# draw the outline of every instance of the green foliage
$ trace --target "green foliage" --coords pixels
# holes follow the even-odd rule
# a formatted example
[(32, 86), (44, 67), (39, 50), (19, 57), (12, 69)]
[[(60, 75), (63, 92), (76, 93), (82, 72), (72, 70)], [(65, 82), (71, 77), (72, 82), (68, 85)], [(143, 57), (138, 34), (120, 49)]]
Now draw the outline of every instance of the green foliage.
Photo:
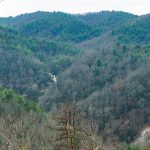
[(140, 150), (137, 146), (133, 145), (125, 145), (124, 148), (124, 150)]
[(113, 34), (118, 36), (119, 41), (123, 42), (124, 43), (130, 43), (134, 42), (139, 43), (149, 43), (150, 36), (149, 32), (150, 33), (149, 25), (150, 23), (150, 16), (148, 15), (143, 17), (136, 19), (138, 20), (135, 20), (131, 23), (123, 25), (118, 29), (114, 30), (113, 33)]
[(48, 37), (46, 38), (52, 37), (52, 38), (61, 40), (66, 41), (66, 40), (69, 41), (79, 42), (83, 41), (87, 39), (91, 39), (93, 37), (98, 36), (101, 32), (100, 28), (96, 26), (96, 27), (91, 26), (85, 23), (79, 19), (72, 15), (60, 12), (54, 12), (50, 13), (44, 12), (37, 12), (29, 15), (27, 14), (23, 16), (19, 16), (15, 18), (8, 18), (8, 20), (3, 19), (1, 20), (1, 24), (7, 24), (15, 26), (24, 34), (42, 37)]
[(51, 143), (49, 142), (51, 138), (51, 134), (53, 134), (53, 132), (46, 128), (45, 127), (49, 125), (51, 121), (48, 117), (49, 115), (43, 112), (43, 110), (35, 103), (28, 100), (22, 96), (20, 96), (15, 93), (11, 90), (3, 89), (1, 87), (0, 92), (0, 143), (0, 149), (4, 149), (4, 150), (8, 149), (21, 150), (25, 149), (30, 150), (42, 150), (40, 149), (48, 150), (52, 148)]
[(1, 105), (0, 107), (2, 108), (4, 104), (10, 105), (10, 106), (12, 110), (17, 108), (18, 109), (21, 111), (29, 111), (31, 110), (37, 112), (42, 112), (42, 111), (39, 106), (36, 106), (38, 105), (34, 102), (28, 100), (22, 96), (20, 96), (13, 92), (12, 90), (0, 89), (0, 101)]
[(67, 68), (73, 63), (75, 58), (83, 51), (70, 43), (67, 43), (59, 41), (54, 41), (47, 39), (48, 40), (43, 39), (28, 37), (22, 35), (14, 29), (9, 28), (0, 26), (0, 50), (1, 48), (0, 55), (1, 56), (0, 63), (0, 71), (1, 69), (0, 75), (2, 87), (3, 86), (7, 88), (12, 88), (21, 94), (25, 94), (31, 99), (37, 100), (38, 96), (40, 95), (40, 91), (42, 88), (46, 88), (47, 84), (51, 82), (51, 78), (49, 77), (48, 73), (52, 73), (56, 75)]
[[(84, 43), (83, 45), (81, 44), (82, 49), (86, 49), (85, 53), (70, 67), (60, 75), (58, 79), (58, 84), (56, 88), (53, 84), (46, 90), (44, 95), (40, 99), (41, 103), (46, 109), (51, 110), (54, 103), (64, 102), (63, 99), (66, 99), (70, 101), (74, 100), (78, 101), (86, 113), (89, 118), (93, 115), (93, 111), (91, 111), (91, 107), (93, 107), (95, 117), (99, 123), (99, 129), (101, 133), (103, 133), (104, 137), (108, 137), (112, 139), (116, 137), (122, 141), (131, 142), (135, 137), (144, 124), (149, 124), (149, 114), (150, 116), (149, 107), (150, 105), (148, 99), (150, 98), (148, 90), (149, 88), (149, 77), (150, 73), (149, 69), (150, 63), (150, 59), (149, 55), (150, 49), (147, 44), (136, 44), (138, 43), (127, 44), (120, 42), (110, 35), (108, 35), (104, 38), (103, 36)], [(57, 95), (53, 95), (54, 91), (56, 91)], [(47, 101), (49, 101), (49, 106), (47, 105)]]
[(129, 144), (131, 145), (126, 144), (123, 146), (123, 150), (148, 150), (148, 148), (145, 148), (139, 147), (135, 145)]
[[(150, 113), (149, 109), (150, 105), (149, 101), (150, 97), (150, 81), (149, 79), (150, 73), (149, 69), (150, 65), (150, 40), (149, 15), (138, 17), (131, 14), (120, 12), (104, 12), (81, 15), (74, 15), (58, 12), (49, 13), (47, 12), (35, 12), (37, 13), (27, 14), (15, 17), (5, 18), (0, 18), (0, 24), (4, 25), (0, 27), (0, 82), (1, 86), (14, 89), (18, 93), (39, 101), (40, 105), (47, 110), (54, 111), (59, 103), (65, 103), (64, 99), (69, 101), (76, 100), (82, 107), (85, 112), (85, 116), (89, 119), (93, 116), (98, 122), (99, 131), (104, 136), (113, 140), (118, 139), (122, 141), (131, 142), (135, 137), (140, 129), (146, 124), (150, 123), (149, 117)], [(27, 111), (32, 110), (38, 111), (35, 103), (28, 103), (25, 98), (17, 96), (11, 91), (4, 91), (0, 92), (1, 101), (4, 107), (0, 107), (0, 111), (10, 110), (11, 106), (16, 109), (22, 108)], [(57, 75), (57, 84), (53, 84), (49, 74), (51, 73)], [(133, 146), (127, 146), (127, 149), (137, 149)], [(8, 107), (7, 102), (12, 103)]]
[(80, 15), (76, 16), (85, 22), (93, 26), (99, 26), (101, 28), (102, 32), (110, 30), (113, 28), (117, 27), (117, 26), (122, 24), (128, 21), (136, 18), (138, 16), (136, 16), (132, 14), (119, 11), (100, 11), (102, 12), (93, 13), (89, 13), (82, 15)]

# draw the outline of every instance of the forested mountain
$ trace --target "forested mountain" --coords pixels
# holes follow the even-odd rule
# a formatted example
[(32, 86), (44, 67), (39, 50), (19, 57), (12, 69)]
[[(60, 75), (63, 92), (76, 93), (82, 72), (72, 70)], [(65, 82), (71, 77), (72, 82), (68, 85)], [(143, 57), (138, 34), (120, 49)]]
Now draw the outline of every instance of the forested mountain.
[(128, 24), (124, 26), (120, 26), (122, 27), (118, 29), (113, 32), (114, 35), (118, 35), (118, 40), (119, 40), (126, 43), (130, 43), (134, 42), (142, 44), (149, 44), (150, 40), (150, 26), (149, 28), (150, 20), (150, 15), (145, 15), (147, 16), (142, 16), (138, 18), (134, 21), (132, 23), (128, 23)]
[(95, 26), (95, 25), (100, 27), (102, 31), (112, 30), (111, 29), (126, 22), (134, 19), (138, 17), (137, 16), (129, 13), (115, 11), (109, 12), (111, 11), (101, 11), (103, 12), (91, 13), (87, 13), (82, 15), (78, 15), (77, 17), (86, 23), (91, 25), (94, 26)]
[(1, 85), (8, 88), (12, 88), (22, 94), (26, 94), (29, 98), (36, 99), (40, 94), (40, 90), (44, 89), (44, 87), (48, 85), (51, 80), (49, 73), (57, 74), (62, 71), (73, 63), (75, 57), (81, 53), (80, 49), (68, 43), (57, 42), (52, 40), (36, 39), (31, 37), (27, 37), (20, 34), (16, 29), (5, 27), (0, 26), (0, 57), (1, 55), (0, 64), (0, 80)]
[[(102, 131), (105, 137), (109, 137), (114, 138), (113, 135), (118, 136), (117, 137), (123, 141), (132, 141), (135, 136), (140, 128), (145, 124), (149, 124), (149, 116), (150, 114), (149, 109), (150, 105), (149, 96), (149, 80), (148, 76), (150, 75), (149, 69), (150, 65), (150, 48), (148, 44), (141, 44), (138, 42), (134, 42), (126, 43), (119, 39), (121, 32), (115, 33), (122, 28), (117, 26), (117, 28), (96, 38), (79, 44), (82, 49), (86, 49), (86, 53), (85, 53), (70, 67), (59, 76), (58, 81), (57, 88), (55, 85), (51, 85), (45, 93), (40, 99), (40, 103), (48, 109), (52, 109), (47, 105), (54, 106), (50, 104), (59, 102), (75, 100), (79, 101), (85, 110), (87, 116), (91, 116), (94, 110), (94, 115), (97, 120), (99, 120), (99, 125), (100, 131)], [(142, 28), (138, 21), (134, 20), (133, 21), (138, 31), (138, 28)], [(142, 18), (143, 24), (148, 25), (148, 23), (145, 19), (147, 16), (139, 18), (139, 22)], [(123, 27), (129, 28), (129, 23), (125, 23)], [(132, 31), (128, 34), (132, 37)], [(148, 31), (146, 35), (150, 34)], [(53, 92), (56, 95), (52, 95)]]
[[(97, 13), (90, 13), (78, 15), (73, 15), (60, 12), (38, 12), (21, 15), (16, 17), (0, 18), (0, 86), (7, 88), (11, 88), (17, 92), (33, 100), (37, 101), (39, 105), (47, 111), (54, 112), (59, 109), (60, 103), (75, 102), (82, 107), (86, 120), (93, 118), (98, 122), (98, 134), (102, 136), (105, 141), (118, 142), (132, 142), (135, 138), (142, 127), (150, 124), (150, 77), (150, 29), (149, 25), (150, 21), (150, 15), (138, 16), (128, 13), (111, 11), (113, 12), (104, 11)], [(57, 80), (53, 83), (52, 74), (56, 75)]]
[(136, 16), (131, 14), (120, 12), (111, 12), (103, 11), (105, 12), (89, 14), (81, 15), (72, 15), (60, 12), (55, 12), (51, 13), (45, 12), (38, 12), (30, 14), (21, 15), (17, 17), (13, 18), (14, 17), (6, 18), (1, 18), (0, 23), (6, 25), (10, 25), (18, 28), (21, 32), (21, 33), (29, 35), (40, 36), (49, 38), (53, 38), (65, 41), (67, 40), (76, 42), (80, 42), (100, 35), (100, 34), (108, 29), (109, 30), (113, 27), (115, 27), (131, 19), (137, 18), (136, 17)]
[(27, 35), (40, 36), (49, 38), (53, 38), (61, 40), (65, 40), (79, 42), (83, 40), (89, 39), (91, 38), (99, 35), (101, 31), (99, 30), (101, 29), (95, 26), (91, 26), (78, 19), (72, 15), (63, 13), (61, 12), (46, 13), (44, 12), (38, 12), (36, 13), (23, 15), (16, 18), (9, 18), (9, 20), (5, 19), (2, 19), (2, 24), (11, 25), (12, 25), (18, 28), (21, 32), (22, 33)]

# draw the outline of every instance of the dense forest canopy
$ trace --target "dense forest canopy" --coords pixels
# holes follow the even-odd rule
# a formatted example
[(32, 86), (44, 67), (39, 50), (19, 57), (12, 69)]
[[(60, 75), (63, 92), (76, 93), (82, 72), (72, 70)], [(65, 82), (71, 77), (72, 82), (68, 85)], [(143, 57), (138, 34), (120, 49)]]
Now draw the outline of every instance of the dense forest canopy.
[[(92, 118), (97, 119), (98, 133), (107, 142), (132, 142), (144, 126), (150, 124), (150, 62), (150, 15), (138, 16), (128, 13), (118, 11), (104, 11), (100, 12), (74, 15), (60, 12), (38, 12), (20, 15), (16, 17), (0, 18), (0, 86), (4, 88), (8, 88), (13, 90), (17, 93), (23, 95), (24, 97), (19, 96), (12, 91), (0, 89), (0, 109), (3, 121), (6, 119), (3, 114), (18, 111), (20, 112), (20, 117), (27, 112), (32, 112), (32, 117), (38, 120), (34, 123), (38, 126), (39, 119), (43, 127), (47, 120), (40, 120), (42, 116), (43, 111), (35, 104), (26, 100), (28, 98), (38, 103), (43, 110), (49, 111), (53, 114), (62, 104), (67, 103), (75, 102), (81, 107), (85, 117), (88, 121)], [(50, 139), (45, 131), (45, 138), (42, 134), (43, 139), (41, 145), (44, 144), (44, 138)], [(30, 146), (33, 148), (35, 138)], [(5, 142), (0, 139), (0, 144)], [(127, 150), (133, 147), (127, 146)], [(8, 108), (11, 112), (6, 112)], [(40, 131), (37, 136), (41, 136)], [(47, 140), (45, 145), (49, 145)], [(45, 149), (51, 148), (46, 146)]]

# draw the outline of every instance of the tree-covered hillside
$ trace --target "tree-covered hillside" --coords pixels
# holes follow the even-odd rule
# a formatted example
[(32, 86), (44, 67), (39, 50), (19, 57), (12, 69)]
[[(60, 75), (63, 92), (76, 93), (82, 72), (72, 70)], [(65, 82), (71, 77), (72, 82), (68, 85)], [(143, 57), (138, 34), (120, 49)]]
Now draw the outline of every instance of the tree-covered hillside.
[(44, 127), (50, 125), (50, 122), (53, 122), (47, 117), (51, 115), (46, 115), (37, 104), (30, 101), (21, 96), (18, 95), (11, 90), (1, 89), (0, 90), (0, 149), (3, 150), (25, 150), (23, 149), (30, 150), (39, 150), (43, 149), (45, 150), (49, 150), (52, 148), (52, 144), (50, 143), (51, 135), (52, 133), (50, 129)]
[(63, 13), (61, 12), (46, 13), (44, 12), (35, 12), (37, 13), (23, 15), (16, 18), (11, 18), (4, 20), (6, 19), (1, 19), (1, 23), (4, 24), (8, 25), (12, 25), (18, 28), (21, 32), (22, 33), (27, 35), (40, 36), (49, 38), (53, 38), (65, 41), (65, 40), (70, 41), (79, 42), (99, 35), (101, 32), (100, 28), (99, 28), (95, 26), (91, 26), (78, 19), (72, 15)]
[(137, 16), (132, 14), (119, 11), (101, 11), (103, 12), (91, 13), (87, 13), (82, 15), (78, 15), (77, 17), (86, 23), (91, 25), (94, 26), (95, 26), (95, 25), (100, 27), (102, 31), (104, 31), (111, 30), (111, 29), (121, 25), (122, 24), (123, 24), (136, 18), (137, 18)]
[[(45, 92), (45, 96), (44, 94), (40, 99), (40, 103), (47, 109), (51, 109), (55, 103), (63, 102), (64, 100), (68, 101), (72, 101), (76, 100), (82, 105), (88, 117), (94, 114), (95, 118), (99, 121), (99, 130), (105, 137), (109, 137), (114, 140), (120, 140), (129, 142), (132, 141), (137, 134), (139, 130), (144, 124), (150, 124), (149, 116), (150, 114), (149, 109), (150, 105), (149, 88), (149, 77), (150, 73), (148, 68), (150, 67), (150, 49), (149, 45), (132, 42), (130, 44), (120, 41), (116, 37), (120, 35), (120, 31), (114, 37), (112, 33), (117, 30), (115, 28), (114, 31), (106, 33), (97, 38), (84, 42), (79, 45), (82, 49), (86, 49), (86, 52), (70, 67), (66, 70), (59, 76), (58, 81), (57, 88), (55, 85), (51, 85)], [(148, 23), (143, 17), (143, 24), (148, 24)], [(129, 25), (125, 23), (124, 25), (127, 29)], [(137, 22), (136, 26), (139, 27), (138, 22)], [(129, 35), (132, 36), (132, 31)], [(56, 93), (53, 96), (52, 93)], [(148, 31), (147, 35), (150, 33)], [(121, 35), (125, 36), (126, 39), (126, 35)]]
[(24, 34), (43, 37), (58, 39), (58, 40), (79, 42), (99, 36), (99, 35), (105, 31), (117, 26), (130, 20), (136, 18), (136, 16), (128, 13), (120, 12), (111, 12), (103, 11), (105, 12), (95, 13), (91, 13), (83, 15), (72, 15), (60, 12), (51, 12), (53, 13), (45, 12), (37, 12), (30, 14), (21, 15), (16, 17), (2, 18), (0, 20), (0, 24), (13, 26), (17, 28)]
[[(45, 110), (54, 113), (63, 103), (70, 102), (76, 102), (82, 109), (84, 116), (88, 121), (92, 119), (97, 120), (98, 135), (101, 135), (105, 142), (132, 142), (138, 134), (142, 126), (150, 124), (150, 77), (150, 29), (149, 27), (150, 19), (149, 15), (142, 16), (138, 16), (122, 12), (110, 12), (104, 11), (97, 13), (90, 13), (82, 15), (74, 15), (58, 12), (39, 12), (21, 15), (16, 17), (0, 18), (0, 86), (13, 89), (17, 92), (30, 98), (37, 101)], [(52, 83), (52, 74), (56, 75), (56, 81)], [(2, 91), (0, 95), (7, 95), (7, 91)], [(8, 90), (8, 95), (12, 93)], [(19, 102), (17, 97), (13, 97)]]
[(82, 51), (81, 49), (77, 48), (73, 45), (68, 43), (53, 41), (51, 40), (37, 39), (30, 37), (25, 36), (19, 33), (16, 29), (5, 27), (0, 26), (0, 57), (1, 55), (0, 64), (0, 84), (5, 87), (14, 89), (21, 94), (25, 94), (32, 99), (37, 99), (40, 94), (40, 91), (44, 89), (48, 85), (51, 80), (49, 73), (55, 74), (55, 75), (62, 71), (72, 64), (76, 56), (78, 56)]
[(127, 23), (127, 24), (122, 26), (118, 29), (117, 29), (113, 32), (112, 33), (113, 35), (117, 35), (118, 36), (118, 40), (125, 43), (130, 43), (135, 42), (141, 44), (149, 44), (150, 40), (150, 26), (149, 28), (150, 20), (150, 15), (145, 15), (147, 16), (142, 16), (138, 18), (134, 21), (131, 23)]

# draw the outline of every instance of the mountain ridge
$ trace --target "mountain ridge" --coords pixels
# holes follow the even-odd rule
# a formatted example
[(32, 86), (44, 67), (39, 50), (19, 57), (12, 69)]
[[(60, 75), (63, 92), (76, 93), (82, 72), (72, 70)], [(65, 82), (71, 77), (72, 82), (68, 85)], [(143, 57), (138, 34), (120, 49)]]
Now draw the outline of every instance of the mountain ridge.
[[(36, 101), (43, 108), (47, 111), (54, 111), (61, 103), (72, 102), (76, 101), (82, 108), (87, 119), (95, 118), (98, 124), (98, 133), (101, 134), (106, 141), (132, 142), (135, 138), (141, 128), (146, 124), (150, 124), (150, 113), (149, 109), (150, 105), (149, 81), (150, 70), (149, 72), (150, 60), (150, 32), (149, 23), (150, 19), (149, 15), (137, 16), (122, 12), (105, 12), (81, 15), (74, 15), (58, 12), (49, 13), (40, 12), (22, 15), (11, 18), (0, 18), (0, 84), (2, 87), (11, 88), (17, 92)], [(54, 83), (49, 75), (51, 73), (55, 75), (58, 81)]]

